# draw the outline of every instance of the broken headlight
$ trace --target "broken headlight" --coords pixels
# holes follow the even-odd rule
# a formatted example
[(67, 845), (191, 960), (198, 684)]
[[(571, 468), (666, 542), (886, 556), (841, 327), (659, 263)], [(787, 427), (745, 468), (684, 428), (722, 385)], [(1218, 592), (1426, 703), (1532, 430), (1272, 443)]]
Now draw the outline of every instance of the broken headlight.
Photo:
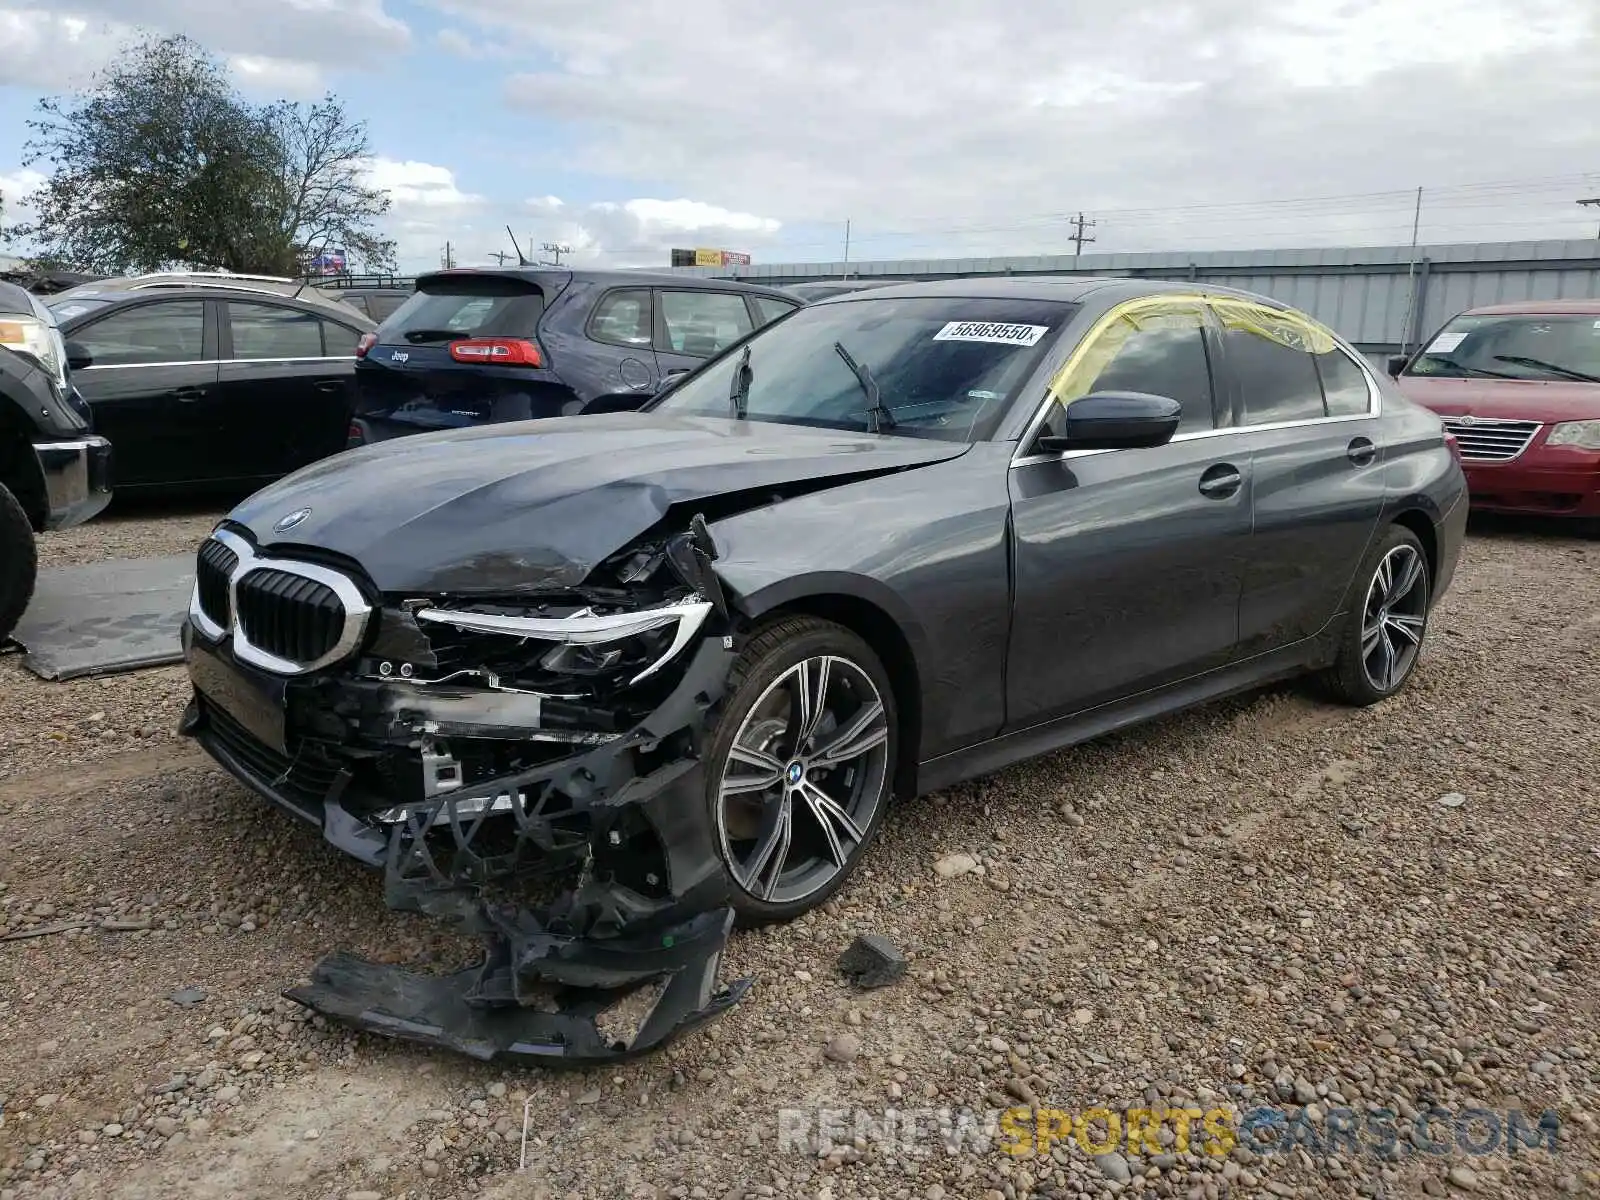
[(551, 643), (538, 659), (544, 670), (563, 675), (603, 675), (621, 670), (627, 673), (626, 683), (631, 686), (655, 674), (689, 644), (713, 608), (708, 601), (692, 599), (632, 611), (598, 614), (589, 608), (564, 617), (533, 616), (424, 607), (414, 613), (418, 623), (443, 625), (474, 633), (503, 635), (531, 644)]

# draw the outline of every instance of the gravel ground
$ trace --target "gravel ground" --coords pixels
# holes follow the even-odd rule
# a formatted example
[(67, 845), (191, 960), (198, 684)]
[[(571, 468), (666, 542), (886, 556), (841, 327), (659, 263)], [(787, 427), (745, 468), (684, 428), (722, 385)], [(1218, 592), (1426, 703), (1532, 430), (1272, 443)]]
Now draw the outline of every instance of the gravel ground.
[(212, 502), (201, 501), (141, 502), (116, 501), (102, 516), (86, 524), (44, 535), (39, 540), (40, 568), (85, 564), (109, 558), (155, 557), (193, 552), (231, 505), (224, 500)]
[[(347, 1034), (277, 999), (320, 955), (338, 947), (393, 960), (457, 962), (468, 948), (382, 906), (377, 879), (262, 805), (171, 736), (184, 693), (181, 673), (155, 671), (116, 681), (34, 686), (14, 668), (0, 675), (7, 776), (0, 784), (0, 935), (73, 923), (67, 932), (0, 943), (0, 1197), (306, 1197), (743, 1197), (993, 1197), (1600, 1196), (1600, 929), (1600, 805), (1592, 774), (1600, 756), (1600, 542), (1503, 527), (1474, 533), (1456, 585), (1435, 618), (1425, 663), (1402, 698), (1356, 713), (1286, 689), (1208, 707), (907, 806), (892, 817), (865, 871), (826, 909), (785, 927), (735, 936), (724, 972), (757, 978), (753, 994), (724, 1020), (637, 1064), (571, 1074), (508, 1069)], [(846, 1127), (808, 1146), (781, 1135), (779, 1110), (948, 1108), (1057, 1110), (1210, 1109), (1276, 1105), (1304, 1135), (1292, 1150), (1181, 1148), (1170, 1120), (1152, 1146), (1091, 1155), (1071, 1137), (1024, 1156), (972, 1145), (950, 1154), (928, 1137), (911, 1147)], [(1421, 1125), (1428, 1108), (1558, 1114), (1555, 1145), (1470, 1155), (1488, 1126)], [(855, 993), (838, 977), (833, 960), (857, 932), (882, 932), (912, 956), (911, 974), (890, 988)], [(108, 524), (107, 550), (184, 543), (210, 526), (188, 515), (163, 525)], [(1366, 1129), (1335, 1141), (1343, 1113), (1399, 1113), (1391, 1151)], [(92, 525), (69, 553), (94, 552)]]

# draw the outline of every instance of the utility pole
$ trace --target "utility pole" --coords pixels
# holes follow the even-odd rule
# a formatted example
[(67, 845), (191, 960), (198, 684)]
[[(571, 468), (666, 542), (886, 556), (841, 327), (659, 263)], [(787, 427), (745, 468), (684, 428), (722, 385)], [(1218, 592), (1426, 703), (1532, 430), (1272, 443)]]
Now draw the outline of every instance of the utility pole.
[(452, 244), (448, 240), (444, 247), (441, 258), (442, 267), (447, 270), (455, 267)]
[(1417, 300), (1414, 280), (1417, 263), (1417, 254), (1423, 194), (1423, 188), (1418, 186), (1416, 193), (1410, 253), (1407, 276), (1408, 298), (1402, 333), (1401, 354), (1408, 355), (1410, 351), (1410, 337)]
[(572, 254), (571, 246), (554, 243), (543, 243), (541, 249), (553, 256), (553, 262), (547, 265), (559, 266), (562, 254)]
[(1094, 236), (1087, 234), (1086, 230), (1094, 228), (1097, 222), (1092, 221), (1086, 221), (1084, 214), (1081, 210), (1071, 222), (1075, 232), (1068, 238), (1075, 244), (1074, 259), (1080, 258), (1083, 245), (1096, 241)]
[(849, 219), (845, 222), (844, 240), (842, 280), (848, 281), (849, 275), (849, 263), (851, 228), (851, 223)]
[(515, 257), (514, 255), (503, 251), (496, 251), (488, 254), (487, 256), (495, 259), (498, 265), (503, 267), (508, 259)]
[(1576, 202), (1581, 206), (1591, 207), (1600, 207), (1600, 197), (1585, 199), (1581, 199)]

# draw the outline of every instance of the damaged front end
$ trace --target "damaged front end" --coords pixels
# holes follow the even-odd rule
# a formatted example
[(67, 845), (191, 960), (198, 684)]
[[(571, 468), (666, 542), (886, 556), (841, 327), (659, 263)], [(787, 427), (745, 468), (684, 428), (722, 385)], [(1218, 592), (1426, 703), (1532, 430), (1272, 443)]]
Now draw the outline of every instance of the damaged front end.
[(641, 1054), (727, 1010), (749, 990), (747, 979), (719, 989), (716, 979), (733, 918), (706, 799), (702, 755), (736, 655), (732, 614), (710, 565), (716, 553), (702, 519), (686, 530), (641, 538), (600, 564), (577, 589), (512, 596), (380, 596), (348, 561), (265, 558), (242, 528), (224, 523), (202, 547), (183, 645), (196, 691), (182, 725), (221, 765), (274, 803), (320, 826), (327, 840), (384, 872), (388, 905), (438, 918), (485, 941), (482, 964), (454, 975), (433, 976), (336, 954), (317, 964), (311, 983), (286, 995), (318, 1011), (377, 1034), (440, 1045), (482, 1058), (504, 1055), (545, 1063), (585, 1064)]

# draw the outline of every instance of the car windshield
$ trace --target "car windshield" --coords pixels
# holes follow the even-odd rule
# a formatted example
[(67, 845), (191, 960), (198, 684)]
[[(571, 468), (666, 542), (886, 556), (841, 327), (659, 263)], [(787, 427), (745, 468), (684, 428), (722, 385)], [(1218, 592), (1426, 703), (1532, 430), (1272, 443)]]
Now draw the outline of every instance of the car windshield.
[(66, 321), (95, 309), (103, 307), (109, 302), (107, 300), (62, 295), (47, 302), (46, 306), (53, 314), (57, 322)]
[(461, 274), (423, 281), (409, 298), (381, 322), (378, 334), (384, 344), (419, 344), (477, 337), (531, 338), (536, 334), (545, 299), (538, 283), (507, 276)]
[(1600, 381), (1600, 317), (1589, 315), (1482, 315), (1456, 317), (1433, 339), (1405, 373), (1414, 376), (1455, 377), (1492, 377), (1526, 380)]
[[(733, 417), (741, 390), (745, 419), (961, 441), (987, 437), (1055, 334), (1079, 308), (1067, 302), (1013, 299), (944, 297), (886, 298), (864, 293), (861, 297), (802, 308), (707, 365), (666, 394), (654, 406), (658, 411)], [(879, 410), (871, 413), (867, 378), (877, 385)]]

